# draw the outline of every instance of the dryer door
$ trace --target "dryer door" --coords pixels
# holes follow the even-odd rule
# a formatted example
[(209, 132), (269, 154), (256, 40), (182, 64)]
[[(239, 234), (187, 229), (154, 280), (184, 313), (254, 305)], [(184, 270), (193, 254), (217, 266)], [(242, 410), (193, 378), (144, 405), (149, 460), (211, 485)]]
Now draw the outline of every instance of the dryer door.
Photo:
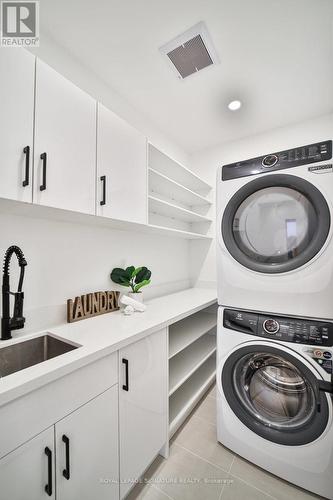
[(222, 234), (225, 245), (229, 252), (239, 263), (252, 270), (264, 273), (280, 273), (290, 271), (303, 265), (314, 257), (322, 248), (327, 238), (330, 228), (330, 213), (328, 205), (323, 195), (313, 184), (296, 176), (280, 174), (271, 174), (257, 179), (248, 183), (233, 196), (226, 207), (222, 220)]
[(329, 417), (329, 409), (326, 394), (320, 391), (318, 381), (313, 371), (297, 358), (288, 352), (270, 345), (251, 344), (237, 349), (226, 359), (221, 374), (221, 383), (226, 400), (237, 417), (249, 428), (254, 432), (270, 441), (280, 444), (292, 446), (306, 444), (315, 440), (325, 431)]

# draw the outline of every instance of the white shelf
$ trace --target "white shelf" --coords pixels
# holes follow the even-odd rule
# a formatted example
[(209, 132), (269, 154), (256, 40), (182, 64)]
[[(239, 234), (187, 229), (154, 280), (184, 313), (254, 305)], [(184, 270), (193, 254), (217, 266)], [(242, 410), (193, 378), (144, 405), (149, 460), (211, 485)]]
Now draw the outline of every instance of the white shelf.
[(212, 329), (217, 326), (217, 319), (216, 314), (211, 314), (201, 311), (191, 316), (170, 326), (169, 333), (169, 359), (177, 354)]
[(183, 208), (178, 207), (178, 206), (165, 201), (150, 195), (148, 196), (149, 204), (149, 211), (163, 216), (171, 218), (176, 219), (189, 223), (204, 223), (211, 224), (212, 220), (206, 217), (196, 213)]
[(5, 212), (10, 211), (11, 214), (27, 217), (31, 217), (56, 221), (65, 222), (104, 227), (118, 230), (142, 233), (187, 239), (201, 239), (212, 240), (212, 237), (204, 234), (153, 224), (146, 224), (134, 223), (117, 219), (113, 219), (66, 210), (34, 204), (4, 199), (0, 199), (0, 210)]
[(149, 191), (154, 197), (154, 193), (161, 195), (171, 200), (176, 200), (189, 208), (198, 206), (208, 206), (212, 205), (212, 202), (203, 196), (198, 194), (163, 174), (152, 168), (148, 168), (149, 176)]
[(169, 402), (169, 424), (170, 438), (180, 426), (214, 381), (215, 380), (216, 364), (215, 353), (171, 396)]
[(216, 351), (216, 335), (214, 334), (207, 333), (171, 359), (169, 362), (169, 396), (171, 396), (180, 386), (184, 384), (195, 371)]
[(205, 195), (213, 189), (209, 184), (186, 167), (182, 165), (165, 154), (151, 144), (148, 144), (148, 155), (149, 159), (148, 163), (151, 168), (157, 171), (180, 184), (197, 193)]
[(191, 240), (198, 239), (212, 240), (212, 236), (181, 230), (153, 224), (148, 224), (148, 227), (152, 228), (154, 234), (160, 234), (166, 236), (172, 236)]

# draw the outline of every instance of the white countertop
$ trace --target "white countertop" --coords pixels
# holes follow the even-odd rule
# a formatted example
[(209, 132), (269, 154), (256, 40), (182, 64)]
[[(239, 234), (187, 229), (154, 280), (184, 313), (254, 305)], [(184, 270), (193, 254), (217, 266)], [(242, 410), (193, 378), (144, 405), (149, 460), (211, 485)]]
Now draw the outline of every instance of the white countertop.
[(206, 288), (192, 288), (186, 290), (151, 300), (146, 302), (147, 309), (144, 313), (137, 312), (130, 316), (126, 316), (122, 312), (118, 311), (69, 324), (67, 323), (58, 327), (2, 342), (0, 348), (48, 333), (80, 345), (81, 347), (55, 358), (7, 376), (0, 380), (0, 407), (16, 398), (21, 396), (69, 373), (83, 366), (111, 353), (179, 320), (215, 303), (217, 299), (215, 289)]

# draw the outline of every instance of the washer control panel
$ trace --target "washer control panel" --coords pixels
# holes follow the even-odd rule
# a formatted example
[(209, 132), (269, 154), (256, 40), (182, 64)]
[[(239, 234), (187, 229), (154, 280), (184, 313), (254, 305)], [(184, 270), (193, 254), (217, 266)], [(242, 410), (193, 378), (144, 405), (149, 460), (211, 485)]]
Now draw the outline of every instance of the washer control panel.
[(222, 180), (224, 181), (268, 172), (290, 168), (330, 160), (332, 157), (332, 140), (328, 140), (291, 149), (268, 154), (258, 157), (222, 166)]
[(264, 338), (273, 338), (280, 341), (305, 344), (321, 347), (333, 347), (333, 323), (271, 315), (273, 316), (268, 316), (255, 313), (251, 313), (229, 309), (224, 309), (223, 326), (226, 328)]

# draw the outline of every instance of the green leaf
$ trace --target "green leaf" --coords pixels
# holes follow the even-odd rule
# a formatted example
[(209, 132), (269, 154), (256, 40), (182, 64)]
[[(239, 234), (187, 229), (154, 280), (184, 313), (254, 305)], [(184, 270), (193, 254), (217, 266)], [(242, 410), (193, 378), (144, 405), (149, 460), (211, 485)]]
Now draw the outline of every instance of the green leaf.
[(135, 272), (135, 268), (134, 266), (130, 266), (128, 267), (127, 267), (125, 271), (127, 275), (127, 279), (130, 280), (133, 276), (134, 270)]
[(134, 291), (137, 292), (142, 288), (142, 287), (147, 285), (150, 284), (151, 280), (147, 279), (149, 280), (144, 280), (136, 285), (135, 284)]
[(141, 269), (136, 276), (136, 283), (138, 284), (143, 281), (145, 280), (149, 280), (151, 277), (151, 271), (146, 267), (142, 267)]
[(112, 271), (110, 276), (112, 281), (123, 286), (129, 286), (129, 281), (128, 274), (126, 271), (126, 270), (119, 268), (114, 268)]
[(136, 276), (137, 276), (137, 275), (142, 269), (142, 267), (137, 267), (139, 268), (136, 268), (132, 274), (132, 278)]

